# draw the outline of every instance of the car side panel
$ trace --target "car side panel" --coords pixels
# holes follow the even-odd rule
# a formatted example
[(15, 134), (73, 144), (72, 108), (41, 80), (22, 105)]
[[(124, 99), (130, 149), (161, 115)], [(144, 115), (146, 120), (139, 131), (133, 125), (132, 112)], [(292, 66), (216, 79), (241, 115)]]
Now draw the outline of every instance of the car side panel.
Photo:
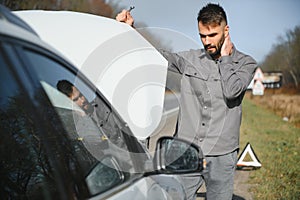
[[(166, 190), (165, 190), (150, 177), (145, 177), (141, 179), (125, 188), (120, 189), (117, 193), (112, 196), (104, 198), (106, 199), (113, 200), (121, 200), (119, 199), (126, 200), (139, 200), (144, 199), (142, 200), (158, 199), (169, 200), (173, 199), (171, 195), (170, 196)], [(102, 199), (103, 195), (99, 195), (92, 198), (90, 199), (93, 200)]]

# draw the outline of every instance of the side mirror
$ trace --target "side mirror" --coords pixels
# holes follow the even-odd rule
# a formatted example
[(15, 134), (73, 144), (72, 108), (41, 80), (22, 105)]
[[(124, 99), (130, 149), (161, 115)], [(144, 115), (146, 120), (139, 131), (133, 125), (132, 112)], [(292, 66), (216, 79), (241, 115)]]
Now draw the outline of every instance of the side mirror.
[(163, 173), (170, 173), (174, 174), (181, 173), (191, 173), (200, 172), (204, 169), (203, 164), (203, 154), (200, 148), (194, 144), (193, 144), (182, 139), (170, 137), (163, 137), (158, 140), (155, 155), (155, 164), (157, 170)]
[(85, 179), (90, 192), (93, 195), (99, 194), (107, 190), (116, 185), (117, 185), (121, 184), (124, 180), (124, 175), (121, 171), (119, 166), (117, 162), (113, 157), (109, 156), (105, 156), (101, 161), (101, 162), (97, 163), (87, 176), (86, 179)]

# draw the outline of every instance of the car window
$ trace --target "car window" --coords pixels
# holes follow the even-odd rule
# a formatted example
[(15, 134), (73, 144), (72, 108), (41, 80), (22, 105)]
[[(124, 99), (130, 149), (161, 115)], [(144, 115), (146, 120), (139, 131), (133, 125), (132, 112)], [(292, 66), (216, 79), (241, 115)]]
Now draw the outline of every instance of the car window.
[[(44, 55), (34, 51), (26, 50), (26, 54), (31, 64), (30, 67), (37, 73), (39, 80), (56, 111), (64, 125), (70, 138), (78, 144), (78, 140), (88, 152), (97, 160), (105, 163), (102, 159), (111, 156), (116, 160), (117, 165), (110, 165), (109, 169), (123, 172), (120, 178), (129, 179), (136, 174), (130, 153), (128, 151), (118, 119), (111, 109), (100, 96), (96, 95), (96, 91), (88, 85), (75, 73), (60, 63)], [(57, 85), (60, 80), (66, 80), (74, 85), (80, 93), (79, 97), (83, 96), (87, 101), (88, 109), (82, 105), (78, 105), (76, 101), (65, 94), (58, 89)], [(104, 184), (101, 185), (95, 182), (94, 186), (92, 180), (97, 180), (89, 178), (88, 185), (93, 189), (89, 191), (93, 194), (103, 192), (108, 189)], [(103, 167), (98, 167), (97, 170), (101, 169), (106, 170), (105, 180), (109, 174), (114, 175), (119, 174), (114, 172), (108, 173), (107, 168)], [(115, 185), (111, 182), (111, 187), (116, 186), (122, 182), (116, 180)], [(91, 173), (90, 169), (85, 172), (87, 176)], [(111, 181), (116, 178), (111, 177)]]
[[(73, 158), (74, 153), (68, 147), (67, 140), (60, 133), (59, 124), (51, 108), (47, 106), (45, 99), (42, 95), (36, 95), (41, 93), (41, 88), (37, 88), (27, 91), (22, 84), (23, 80), (17, 79), (15, 74), (12, 70), (12, 67), (3, 59), (1, 49), (0, 50), (0, 64), (1, 68), (0, 79), (0, 134), (1, 138), (0, 145), (0, 155), (1, 159), (0, 166), (0, 172), (1, 176), (0, 183), (0, 193), (1, 199), (64, 199), (69, 197), (78, 195), (82, 197), (88, 194), (81, 194), (82, 190), (75, 190), (83, 187), (81, 183), (76, 181), (74, 174), (70, 174), (70, 167), (77, 171), (76, 177), (84, 176), (80, 172), (77, 164)], [(52, 120), (44, 121), (39, 113), (47, 113), (45, 119), (49, 117)], [(35, 104), (31, 101), (29, 93), (37, 97)], [(80, 194), (76, 193), (80, 191)]]

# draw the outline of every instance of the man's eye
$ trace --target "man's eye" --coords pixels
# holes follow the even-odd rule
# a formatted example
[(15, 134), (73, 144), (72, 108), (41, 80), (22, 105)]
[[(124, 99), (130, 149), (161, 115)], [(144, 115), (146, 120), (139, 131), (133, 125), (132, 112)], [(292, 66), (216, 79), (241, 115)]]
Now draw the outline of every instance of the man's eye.
[(83, 96), (80, 92), (79, 96), (73, 99), (74, 102), (79, 101), (77, 100)]
[(75, 102), (80, 98), (78, 97), (77, 97), (72, 100)]

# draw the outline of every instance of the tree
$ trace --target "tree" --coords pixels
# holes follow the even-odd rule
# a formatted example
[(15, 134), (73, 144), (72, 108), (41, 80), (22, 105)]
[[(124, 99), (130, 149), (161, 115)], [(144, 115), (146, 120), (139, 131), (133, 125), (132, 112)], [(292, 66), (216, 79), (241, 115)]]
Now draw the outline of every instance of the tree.
[(282, 71), (283, 75), (283, 82), (286, 84), (291, 84), (295, 86), (295, 87), (299, 87), (300, 81), (300, 26), (297, 26), (292, 30), (287, 31), (285, 37), (279, 37), (278, 39), (279, 43), (273, 46), (273, 50), (269, 53), (263, 62), (262, 65), (263, 70), (268, 71)]
[(38, 1), (34, 0), (0, 0), (0, 3), (12, 10), (20, 10), (31, 9), (35, 10), (39, 9), (46, 10), (66, 10), (82, 12), (108, 17), (110, 18), (114, 17), (115, 12), (114, 11), (112, 7), (103, 0), (75, 0), (77, 1), (71, 0), (40, 0)]

